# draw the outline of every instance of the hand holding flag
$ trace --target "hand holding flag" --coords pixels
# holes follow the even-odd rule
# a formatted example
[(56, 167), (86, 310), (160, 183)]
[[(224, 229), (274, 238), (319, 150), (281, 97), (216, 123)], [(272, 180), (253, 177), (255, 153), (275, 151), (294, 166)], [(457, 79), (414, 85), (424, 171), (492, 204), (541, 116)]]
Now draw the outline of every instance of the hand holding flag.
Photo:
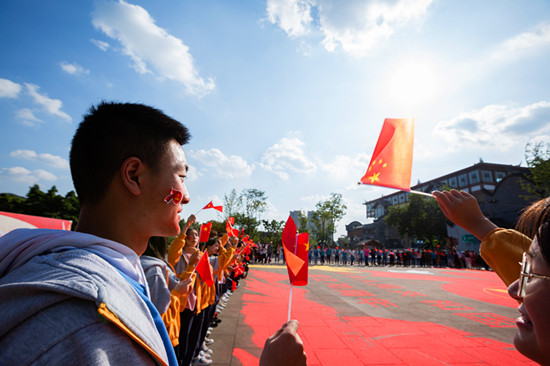
[(300, 286), (305, 286), (308, 282), (308, 261), (309, 239), (309, 234), (305, 233), (297, 234), (297, 229), (292, 217), (289, 216), (282, 234), (283, 250), (284, 250), (289, 278), (291, 286), (290, 287), (289, 299), (288, 320), (290, 320), (292, 299), (292, 293), (293, 285)]

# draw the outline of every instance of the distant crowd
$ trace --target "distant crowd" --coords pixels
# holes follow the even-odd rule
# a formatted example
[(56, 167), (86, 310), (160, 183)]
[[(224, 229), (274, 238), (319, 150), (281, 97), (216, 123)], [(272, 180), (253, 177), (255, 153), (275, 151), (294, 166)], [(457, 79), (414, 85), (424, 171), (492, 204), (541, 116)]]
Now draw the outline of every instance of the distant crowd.
[[(476, 269), (482, 269), (489, 270), (489, 267), (478, 252), (466, 250), (462, 251), (453, 250), (409, 249), (381, 249), (373, 247), (368, 247), (355, 249), (335, 248), (325, 248), (317, 247), (309, 249), (309, 265), (364, 266), (392, 266), (415, 267), (426, 267)], [(284, 256), (282, 246), (275, 247), (271, 244), (260, 244), (252, 251), (250, 259), (252, 263), (284, 263)]]

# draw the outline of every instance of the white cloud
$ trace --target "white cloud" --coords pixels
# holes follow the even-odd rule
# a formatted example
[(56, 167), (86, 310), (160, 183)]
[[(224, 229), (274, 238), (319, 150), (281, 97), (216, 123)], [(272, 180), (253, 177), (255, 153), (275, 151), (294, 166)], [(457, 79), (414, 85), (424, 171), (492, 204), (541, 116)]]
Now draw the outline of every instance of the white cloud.
[(271, 23), (276, 24), (290, 36), (293, 37), (304, 36), (310, 32), (310, 23), (312, 22), (311, 9), (314, 1), (306, 0), (267, 0), (267, 12), (268, 18)]
[(199, 76), (188, 47), (179, 39), (171, 35), (165, 30), (157, 26), (154, 20), (144, 8), (120, 0), (116, 2), (108, 2), (104, 1), (98, 2), (94, 12), (92, 22), (94, 26), (102, 31), (108, 36), (119, 41), (123, 48), (123, 52), (133, 60), (133, 67), (140, 74), (151, 72), (150, 66), (158, 76), (182, 83), (190, 94), (201, 96), (213, 90), (215, 86), (214, 81), (210, 78), (206, 80)]
[(19, 158), (32, 161), (36, 161), (47, 165), (55, 168), (64, 169), (69, 169), (69, 164), (67, 160), (57, 156), (47, 153), (38, 154), (32, 150), (26, 150), (20, 149), (11, 152), (10, 156), (15, 158)]
[(525, 54), (526, 53), (535, 50), (539, 50), (550, 45), (550, 23), (541, 23), (531, 31), (525, 32), (505, 41), (493, 52), (492, 57), (498, 59), (514, 59)]
[(509, 105), (488, 105), (481, 109), (464, 113), (448, 121), (439, 122), (434, 131), (435, 135), (450, 143), (452, 147), (482, 147), (503, 151), (515, 145), (524, 138), (530, 138), (550, 133), (550, 102), (543, 101), (522, 107), (517, 107)]
[(241, 157), (235, 155), (227, 156), (220, 151), (219, 149), (213, 148), (214, 149), (206, 150), (191, 151), (187, 154), (192, 158), (200, 161), (201, 165), (205, 167), (213, 168), (219, 177), (228, 178), (236, 178), (247, 177), (251, 175), (254, 169), (254, 165), (250, 165)]
[(49, 113), (57, 116), (67, 121), (71, 123), (72, 119), (66, 112), (61, 111), (62, 103), (59, 99), (52, 99), (46, 96), (39, 93), (38, 92), (39, 87), (36, 85), (28, 83), (25, 83), (27, 90), (34, 100), (34, 102), (40, 105)]
[(102, 41), (94, 39), (89, 40), (101, 50), (103, 51), (107, 51), (110, 47), (109, 43)]
[(365, 153), (360, 153), (354, 157), (339, 155), (335, 156), (333, 160), (327, 163), (319, 163), (322, 169), (328, 173), (327, 177), (338, 181), (347, 182), (355, 187), (357, 186), (357, 182), (361, 179), (367, 168), (370, 161), (370, 156)]
[(297, 137), (289, 138), (284, 137), (279, 142), (268, 148), (262, 157), (260, 165), (265, 169), (273, 172), (279, 176), (280, 178), (285, 180), (289, 178), (289, 171), (301, 173), (310, 173), (316, 171), (317, 167), (306, 155), (303, 148), (306, 144)]
[[(434, 0), (400, 0), (391, 2), (379, 0), (348, 0), (344, 1), (324, 0), (272, 0), (267, 2), (268, 19), (281, 28), (288, 34), (295, 37), (307, 35), (312, 27), (318, 26), (318, 30), (324, 37), (322, 43), (326, 50), (333, 52), (339, 45), (346, 52), (358, 56), (363, 56), (413, 21), (422, 19), (425, 15), (428, 8)], [(318, 22), (311, 16), (314, 9), (318, 15)]]
[(0, 178), (1, 178), (30, 185), (34, 184), (40, 181), (40, 180), (53, 181), (57, 180), (57, 177), (53, 174), (44, 170), (40, 169), (31, 171), (23, 167), (13, 167), (11, 168), (2, 168), (0, 171)]
[(76, 63), (69, 63), (65, 61), (64, 61), (60, 63), (60, 65), (61, 69), (65, 72), (72, 75), (86, 75), (90, 73), (91, 72), (87, 69)]
[(22, 86), (7, 79), (0, 78), (0, 98), (17, 98), (22, 88)]
[(23, 124), (30, 126), (34, 126), (38, 124), (38, 123), (42, 123), (43, 121), (36, 117), (31, 110), (27, 108), (23, 108), (23, 109), (16, 111), (15, 115), (17, 119), (21, 120)]

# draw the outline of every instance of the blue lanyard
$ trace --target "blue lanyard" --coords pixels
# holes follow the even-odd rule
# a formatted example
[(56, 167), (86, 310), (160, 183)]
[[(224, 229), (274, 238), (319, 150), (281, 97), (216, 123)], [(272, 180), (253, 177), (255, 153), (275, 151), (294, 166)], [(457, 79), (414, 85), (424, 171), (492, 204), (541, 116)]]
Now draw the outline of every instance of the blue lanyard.
[(178, 362), (167, 330), (165, 325), (158, 311), (155, 307), (151, 301), (146, 295), (146, 291), (145, 287), (134, 280), (124, 273), (117, 269), (121, 275), (125, 278), (128, 283), (132, 285), (132, 286), (146, 304), (150, 313), (153, 318), (156, 327), (160, 335), (167, 353), (168, 358), (170, 366), (178, 366)]

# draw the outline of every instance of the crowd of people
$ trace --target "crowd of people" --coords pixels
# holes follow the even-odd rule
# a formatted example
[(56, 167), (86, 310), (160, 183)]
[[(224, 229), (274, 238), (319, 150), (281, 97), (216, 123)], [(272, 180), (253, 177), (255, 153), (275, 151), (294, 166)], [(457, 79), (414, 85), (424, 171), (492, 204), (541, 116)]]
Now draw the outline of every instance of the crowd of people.
[[(199, 234), (191, 215), (181, 230), (179, 213), (190, 199), (185, 184), (188, 167), (182, 147), (191, 138), (187, 128), (158, 110), (141, 104), (103, 102), (92, 108), (78, 128), (72, 142), (70, 154), (71, 176), (81, 204), (81, 210), (76, 231), (36, 229), (18, 229), (0, 237), (0, 363), (12, 365), (167, 365), (173, 366), (204, 365), (212, 363), (210, 331), (221, 321), (220, 313), (236, 288), (238, 279), (246, 275), (246, 264), (238, 254), (239, 241), (236, 237), (213, 235), (199, 245)], [(508, 287), (508, 294), (519, 302), (520, 317), (516, 320), (517, 330), (513, 342), (520, 353), (543, 365), (550, 365), (550, 260), (550, 198), (539, 200), (527, 208), (520, 218), (516, 230), (499, 228), (482, 214), (474, 197), (465, 191), (432, 192), (445, 216), (481, 240), (480, 255)], [(464, 261), (444, 251), (395, 251), (364, 247), (362, 251), (313, 248), (310, 259), (314, 264), (350, 265), (477, 266), (476, 256), (464, 256)], [(259, 361), (260, 366), (301, 366), (308, 365), (303, 343), (297, 333), (299, 326), (297, 320), (290, 320), (266, 340)], [(273, 259), (273, 247), (268, 245), (259, 248), (250, 259), (267, 263)], [(274, 261), (285, 260), (279, 251)], [(167, 237), (177, 237), (168, 247)]]
[[(191, 135), (185, 126), (156, 109), (142, 104), (102, 102), (85, 115), (72, 140), (70, 155), (71, 176), (81, 205), (78, 223), (74, 231), (39, 229), (15, 229), (0, 238), (0, 350), (0, 363), (10, 365), (157, 365), (183, 366), (211, 363), (209, 329), (221, 320), (218, 315), (230, 297), (239, 275), (235, 271), (240, 264), (235, 256), (238, 243), (227, 237), (214, 236), (198, 247), (198, 234), (191, 217), (180, 230), (180, 214), (190, 199), (185, 183), (188, 167), (182, 146), (188, 142)], [(261, 366), (294, 365), (307, 365), (303, 344), (297, 333), (299, 326), (297, 320), (290, 320), (266, 340), (260, 358)], [(168, 249), (166, 238), (177, 237)]]
[[(214, 352), (208, 346), (215, 342), (211, 335), (212, 331), (223, 320), (218, 316), (224, 309), (233, 292), (238, 288), (239, 280), (246, 277), (248, 273), (248, 265), (244, 256), (239, 252), (244, 246), (237, 236), (219, 235), (215, 232), (210, 233), (208, 241), (199, 243), (199, 230), (194, 225), (196, 217), (192, 214), (187, 220), (182, 230), (169, 246), (166, 238), (154, 237), (150, 239), (146, 251), (140, 258), (149, 289), (151, 300), (159, 312), (169, 334), (179, 365), (211, 365)], [(197, 265), (205, 254), (208, 259), (208, 266), (213, 278), (211, 283), (197, 272)]]
[[(387, 266), (456, 268), (489, 270), (489, 267), (478, 252), (469, 250), (459, 251), (455, 250), (407, 249), (381, 249), (373, 247), (366, 247), (356, 249), (321, 247), (309, 248), (308, 260), (310, 265), (363, 266)], [(251, 255), (251, 263), (272, 263), (277, 264), (284, 263), (284, 254), (281, 246), (274, 248), (271, 244), (259, 244), (253, 251)]]

